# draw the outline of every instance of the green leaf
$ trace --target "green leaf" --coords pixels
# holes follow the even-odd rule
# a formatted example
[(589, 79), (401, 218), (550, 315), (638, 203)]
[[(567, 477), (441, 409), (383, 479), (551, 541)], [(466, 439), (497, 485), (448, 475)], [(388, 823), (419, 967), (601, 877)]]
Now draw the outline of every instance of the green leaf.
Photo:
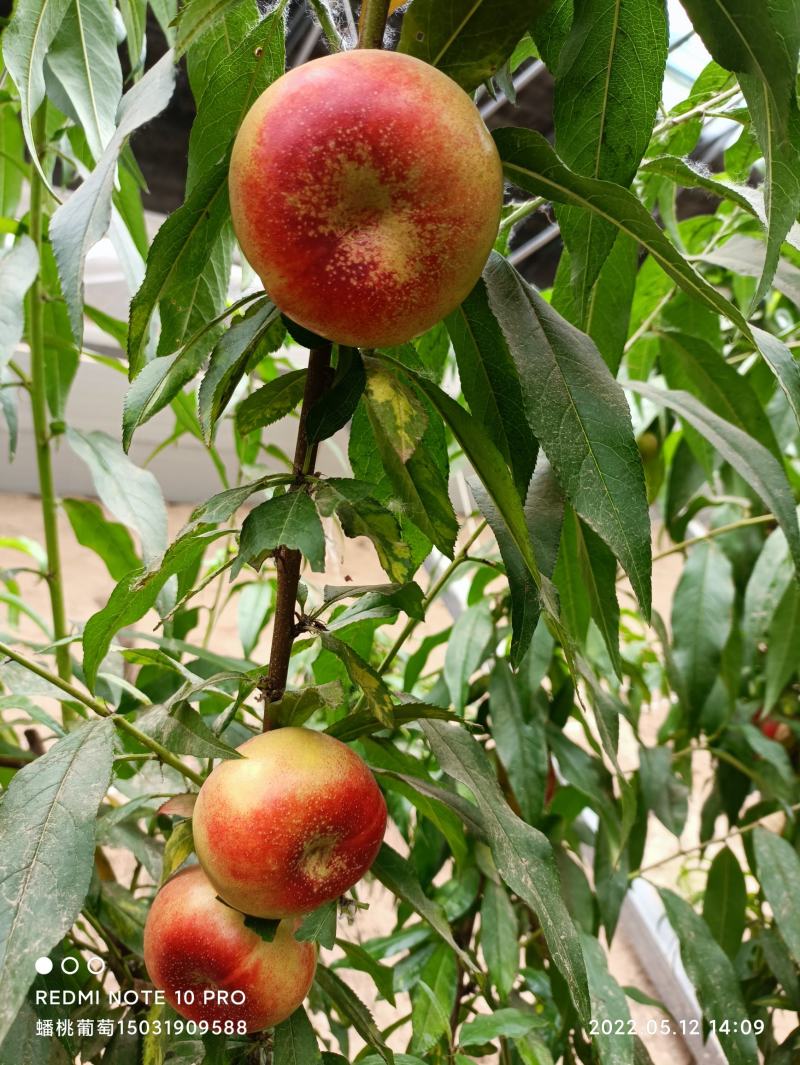
[[(471, 482), (470, 488), (480, 511), (488, 523), (496, 539), (508, 580), (511, 599), (512, 637), (510, 658), (512, 666), (517, 667), (530, 645), (540, 614), (540, 601), (537, 583), (507, 524), (489, 494), (480, 482)], [(525, 518), (528, 519), (528, 506), (526, 502)], [(540, 512), (537, 507), (535, 512), (538, 516)]]
[(170, 834), (164, 847), (161, 881), (161, 885), (183, 864), (194, 851), (193, 829), (190, 816), (175, 825)]
[(530, 31), (540, 55), (551, 73), (556, 74), (561, 51), (570, 31), (574, 12), (574, 0), (555, 0), (541, 13), (535, 10), (530, 21)]
[[(362, 401), (383, 468), (402, 503), (407, 517), (447, 556), (451, 558), (458, 526), (449, 497), (447, 478), (428, 446), (428, 433), (434, 431), (428, 415), (411, 389), (392, 374), (383, 375), (378, 396), (368, 388)], [(398, 394), (397, 404), (393, 405), (390, 398), (394, 388)], [(421, 446), (411, 445), (415, 439)]]
[(39, 257), (33, 241), (24, 234), (0, 258), (0, 372), (1, 374), (22, 338), (24, 326), (24, 299), (39, 271)]
[(614, 670), (620, 676), (622, 671), (619, 647), (619, 606), (616, 593), (617, 583), (617, 567), (615, 558), (602, 540), (570, 511), (564, 523), (564, 537), (560, 563), (568, 566), (566, 547), (568, 530), (571, 523), (574, 530), (574, 557), (570, 561), (577, 564), (577, 571), (573, 576), (585, 592), (590, 613), (602, 635)]
[(113, 9), (106, 5), (76, 0), (67, 11), (56, 36), (47, 52), (46, 65), (67, 98), (79, 121), (94, 159), (98, 160), (114, 134), (118, 107), (122, 93), (122, 74), (117, 53)]
[(108, 435), (99, 431), (85, 432), (69, 429), (66, 435), (71, 448), (89, 467), (97, 494), (108, 511), (128, 528), (133, 529), (139, 536), (145, 563), (153, 562), (163, 552), (167, 542), (167, 513), (160, 487), (154, 475), (149, 471), (136, 466), (123, 452), (118, 442)]
[[(284, 35), (285, 31), (283, 12), (275, 11), (259, 21), (246, 33), (233, 37), (231, 52), (210, 69), (198, 102), (197, 115), (192, 125), (189, 142), (186, 190), (190, 193), (199, 181), (221, 161), (225, 159), (243, 118), (258, 96), (274, 81), (284, 73), (285, 63)], [(227, 3), (222, 17), (229, 17), (236, 6)], [(190, 12), (190, 5), (184, 5), (182, 19)], [(247, 9), (255, 8), (255, 4), (248, 4)]]
[(412, 457), (424, 435), (428, 422), (427, 415), (413, 391), (392, 373), (374, 359), (369, 359), (364, 363), (367, 371), (366, 384), (366, 397), (369, 416), (379, 442), (385, 440), (394, 451), (401, 462), (406, 463)]
[(4, 1040), (34, 978), (34, 959), (49, 954), (71, 927), (81, 910), (91, 879), (95, 841), (95, 817), (111, 777), (114, 725), (108, 719), (84, 724), (56, 742), (46, 753), (15, 774), (0, 806), (0, 836), (4, 841), (0, 860), (3, 906), (0, 915), (0, 976), (4, 992), (0, 1004), (0, 1044)]
[(319, 400), (311, 406), (306, 417), (306, 433), (311, 442), (328, 439), (347, 424), (352, 417), (366, 386), (366, 378), (363, 361), (357, 348), (339, 347), (339, 357), (334, 380)]
[(82, 344), (83, 328), (83, 296), (85, 263), (88, 252), (105, 235), (111, 221), (112, 197), (119, 156), (131, 134), (163, 111), (171, 99), (175, 83), (174, 57), (168, 53), (127, 91), (120, 104), (117, 127), (95, 168), (74, 193), (60, 206), (51, 219), (49, 233), (56, 259), (63, 293), (69, 312), (73, 335), (78, 344)]
[(325, 541), (321, 523), (313, 502), (305, 491), (294, 491), (274, 496), (251, 511), (243, 523), (238, 554), (232, 568), (232, 580), (246, 563), (260, 569), (264, 557), (279, 547), (300, 550), (308, 560), (313, 570), (320, 572), (324, 569)]
[(759, 827), (754, 830), (754, 848), (759, 879), (781, 937), (793, 957), (795, 964), (800, 965), (800, 915), (797, 904), (800, 893), (800, 859), (796, 851), (788, 841), (765, 828)]
[(250, 657), (266, 622), (272, 611), (274, 605), (275, 593), (273, 584), (265, 582), (255, 582), (242, 586), (237, 606), (237, 620), (239, 636), (245, 656)]
[(800, 569), (800, 535), (791, 491), (783, 469), (774, 457), (754, 439), (710, 411), (687, 392), (669, 391), (629, 380), (625, 387), (640, 394), (653, 401), (656, 405), (670, 408), (708, 440), (725, 461), (729, 462), (772, 511), (785, 534), (796, 566)]
[[(712, 936), (704, 921), (698, 916), (689, 904), (673, 892), (662, 888), (659, 892), (669, 919), (679, 939), (683, 964), (696, 990), (705, 1018), (716, 1022), (718, 1036), (730, 1065), (750, 1065), (758, 1060), (756, 1039), (751, 1033), (742, 1031), (742, 1022), (748, 1015), (743, 1001), (738, 979), (730, 961)], [(724, 1020), (729, 1021), (730, 1032), (721, 1031), (720, 1026)]]
[(781, 529), (776, 529), (767, 538), (753, 566), (745, 591), (743, 611), (741, 623), (743, 664), (751, 666), (759, 644), (765, 641), (775, 613), (793, 580), (794, 572), (786, 538)]
[(747, 752), (744, 756), (747, 771), (760, 790), (768, 796), (774, 796), (788, 803), (792, 800), (796, 787), (796, 774), (788, 755), (782, 744), (768, 737), (756, 726), (748, 723), (739, 726), (739, 730), (750, 751), (756, 756), (752, 759)]
[(275, 1028), (273, 1039), (273, 1065), (320, 1065), (322, 1060), (317, 1040), (304, 1008), (300, 1006), (290, 1017)]
[[(146, 363), (151, 321), (157, 306), (171, 314), (169, 329), (165, 329), (168, 317), (162, 313), (162, 339), (159, 350), (162, 355), (176, 350), (183, 338), (198, 327), (193, 321), (207, 322), (219, 312), (227, 290), (227, 275), (223, 286), (220, 280), (225, 271), (219, 269), (218, 248), (229, 214), (227, 191), (227, 161), (223, 160), (200, 181), (185, 201), (162, 225), (153, 241), (148, 255), (146, 276), (130, 305), (128, 352), (130, 378), (134, 379)], [(215, 332), (206, 333), (209, 348), (214, 342)]]
[(631, 424), (629, 409), (620, 385), (615, 382), (591, 339), (574, 328), (533, 291), (504, 259), (493, 254), (485, 271), (490, 303), (518, 367), (529, 424), (549, 460), (564, 491), (581, 518), (607, 543), (627, 572), (645, 614), (649, 615), (651, 598), (650, 527), (643, 471)]
[(251, 915), (244, 915), (244, 925), (253, 931), (265, 942), (273, 943), (280, 924), (280, 919), (264, 918)]
[(747, 891), (744, 875), (738, 860), (730, 848), (725, 846), (715, 855), (708, 873), (703, 901), (703, 917), (714, 938), (731, 960), (735, 961), (736, 955), (741, 944), (746, 922)]
[(459, 1045), (463, 1047), (479, 1047), (492, 1040), (505, 1037), (516, 1038), (523, 1036), (536, 1028), (543, 1027), (549, 1023), (545, 1018), (534, 1013), (515, 1008), (502, 1008), (494, 1010), (491, 1014), (482, 1015), (462, 1025), (459, 1036)]
[(295, 933), (295, 938), (300, 941), (317, 943), (326, 949), (332, 949), (336, 939), (338, 900), (332, 900), (306, 915)]
[(427, 896), (412, 870), (410, 863), (384, 842), (371, 869), (372, 874), (390, 891), (409, 905), (420, 915), (440, 938), (454, 951), (466, 969), (473, 973), (477, 971), (475, 964), (468, 954), (456, 943), (449, 924), (441, 907)]
[(57, 1039), (44, 1039), (37, 1028), (39, 1018), (30, 1001), (26, 1000), (22, 1005), (5, 1039), (0, 1047), (0, 1060), (13, 1062), (17, 1065), (67, 1065), (68, 1061), (64, 1047)]
[[(746, 277), (760, 278), (765, 268), (767, 247), (760, 239), (737, 234), (716, 249), (702, 252), (695, 257), (698, 261), (723, 268)], [(772, 286), (800, 308), (800, 269), (785, 260), (778, 260), (772, 280)]]
[(201, 383), (198, 396), (198, 414), (205, 441), (210, 444), (213, 436), (215, 425), (229, 403), (240, 380), (261, 354), (267, 354), (271, 347), (269, 335), (270, 327), (278, 320), (280, 311), (268, 301), (254, 306), (243, 315), (233, 320), (212, 351), (208, 367)]
[(524, 5), (512, 0), (452, 0), (444, 4), (437, 0), (415, 0), (403, 21), (399, 49), (441, 69), (469, 92), (496, 74), (511, 55), (535, 14), (546, 9), (548, 0), (529, 0)]
[(490, 679), (490, 709), (493, 728), (492, 733), (500, 759), (506, 770), (523, 819), (530, 824), (537, 824), (542, 816), (548, 768), (547, 744), (542, 722), (534, 709), (525, 717), (519, 684), (505, 660), (497, 659)]
[(445, 944), (439, 944), (425, 965), (411, 993), (411, 1017), (413, 1033), (409, 1049), (420, 1054), (427, 1054), (443, 1036), (450, 1033), (450, 1016), (454, 1006), (458, 973), (456, 956)]
[[(370, 709), (350, 714), (329, 726), (325, 731), (344, 742), (350, 742), (363, 736), (370, 735), (382, 730), (385, 726), (378, 722)], [(449, 720), (456, 720), (457, 716), (449, 710), (426, 703), (411, 702), (393, 705), (394, 726), (397, 727), (424, 719)]]
[(107, 520), (98, 504), (90, 500), (74, 499), (64, 499), (62, 503), (77, 541), (83, 546), (93, 551), (102, 559), (113, 579), (118, 582), (129, 571), (140, 567), (141, 563), (128, 530), (123, 525)]
[(229, 521), (240, 507), (255, 493), (288, 479), (281, 475), (268, 475), (253, 481), (218, 493), (194, 509), (187, 524), (181, 532), (181, 537), (206, 524), (216, 524)]
[(307, 371), (303, 369), (282, 374), (265, 385), (249, 396), (236, 408), (236, 420), (238, 431), (243, 434), (274, 423), (292, 412), (303, 397)]
[(494, 627), (488, 602), (483, 601), (464, 611), (455, 622), (446, 650), (443, 674), (454, 706), (459, 713), (464, 711), (470, 678), (484, 659), (486, 654), (491, 652), (490, 643), (494, 634)]
[(750, 186), (739, 186), (714, 174), (701, 164), (689, 158), (681, 158), (670, 155), (662, 155), (645, 161), (640, 169), (643, 174), (654, 173), (669, 179), (682, 188), (700, 188), (719, 198), (729, 201), (755, 217), (761, 219), (762, 213), (759, 209), (759, 200)]
[[(585, 331), (594, 341), (613, 376), (617, 375), (629, 333), (629, 325), (639, 266), (639, 249), (636, 242), (623, 234), (618, 234), (611, 252), (603, 264), (592, 291), (586, 312)], [(559, 263), (551, 301), (555, 310), (574, 323), (580, 322), (580, 314), (574, 298), (574, 292), (570, 283), (571, 267), (569, 252), (564, 249)]]
[(640, 746), (639, 751), (639, 768), (642, 793), (647, 808), (652, 810), (665, 827), (677, 837), (681, 835), (685, 825), (688, 813), (688, 789), (684, 782), (677, 776), (672, 756), (673, 752), (669, 747), (650, 747)]
[(199, 40), (214, 27), (220, 18), (228, 13), (233, 4), (241, 4), (243, 0), (190, 0), (181, 9), (175, 44), (176, 56), (180, 57), (187, 49)]
[(732, 564), (722, 550), (711, 540), (693, 547), (682, 573), (674, 597), (672, 611), (673, 659), (682, 679), (682, 686), (691, 727), (696, 729), (704, 705), (717, 679), (723, 652), (732, 628), (735, 593)]
[(221, 740), (214, 734), (198, 712), (182, 700), (171, 704), (153, 706), (137, 717), (136, 724), (141, 731), (155, 739), (174, 754), (210, 759), (224, 759), (240, 757), (235, 750)]
[(404, 583), (409, 579), (413, 571), (408, 545), (402, 541), (400, 527), (394, 515), (373, 497), (371, 486), (362, 482), (341, 478), (329, 478), (318, 487), (315, 496), (320, 514), (327, 517), (335, 513), (347, 537), (367, 536), (373, 544), (383, 569), (393, 581)]
[(467, 845), (460, 817), (448, 805), (439, 801), (439, 797), (429, 794), (416, 784), (419, 778), (412, 775), (393, 771), (391, 766), (398, 766), (402, 769), (409, 767), (405, 761), (399, 758), (389, 745), (373, 743), (367, 746), (370, 767), (374, 770), (379, 767), (380, 779), (385, 788), (404, 796), (415, 808), (419, 814), (428, 819), (446, 838), (456, 864), (462, 867), (467, 858)]
[(698, 299), (714, 311), (727, 317), (748, 336), (752, 335), (747, 322), (735, 306), (699, 275), (677, 250), (657, 224), (645, 206), (630, 192), (610, 182), (580, 176), (565, 166), (542, 135), (532, 130), (508, 128), (495, 131), (494, 135), (508, 179), (531, 194), (544, 196), (558, 203), (582, 207), (593, 212), (601, 219), (612, 223), (623, 233), (641, 244), (670, 278), (690, 296)]
[[(336, 961), (333, 968), (351, 968), (368, 974), (372, 979), (380, 993), (391, 1005), (395, 1006), (395, 999), (393, 987), (394, 974), (392, 969), (376, 960), (369, 952), (357, 943), (337, 938), (336, 944), (344, 954), (344, 958)], [(396, 1058), (396, 1065), (402, 1061), (402, 1057)]]
[(485, 282), (481, 279), (462, 305), (446, 319), (447, 329), (455, 352), (463, 394), (473, 416), (484, 428), (511, 468), (520, 496), (527, 491), (536, 459), (537, 444), (524, 417), (523, 397), (518, 372), (501, 331), (489, 305)]
[(99, 667), (109, 648), (114, 635), (123, 628), (136, 622), (153, 606), (160, 591), (172, 575), (192, 566), (208, 545), (225, 533), (219, 532), (207, 533), (180, 538), (166, 551), (162, 558), (155, 560), (151, 567), (130, 572), (118, 583), (105, 606), (88, 620), (83, 630), (84, 671), (87, 685), (93, 690)]
[(800, 117), (797, 110), (796, 85), (800, 31), (794, 8), (780, 0), (766, 0), (757, 7), (745, 0), (717, 0), (710, 6), (699, 0), (684, 0), (684, 5), (709, 52), (720, 65), (736, 72), (746, 98), (766, 163), (765, 195), (768, 217), (768, 256), (754, 300), (754, 306), (768, 290), (780, 253), (780, 246), (796, 219), (800, 208)]
[(671, 389), (690, 391), (717, 415), (756, 439), (780, 461), (781, 452), (768, 417), (748, 380), (738, 373), (711, 344), (701, 338), (687, 334), (669, 331), (661, 334), (660, 364)]
[[(342, 684), (338, 681), (332, 681), (325, 684), (314, 686), (306, 686), (296, 691), (288, 690), (284, 692), (280, 700), (271, 704), (270, 711), (272, 717), (283, 725), (302, 725), (315, 712), (320, 709), (339, 708), (345, 700)], [(341, 720), (353, 720), (350, 718)]]
[(504, 882), (534, 910), (542, 928), (553, 961), (565, 978), (579, 1016), (589, 1018), (589, 1007), (586, 975), (578, 935), (564, 904), (551, 846), (544, 835), (518, 819), (505, 802), (485, 754), (478, 743), (461, 728), (428, 721), (422, 723), (422, 728), (442, 769), (471, 790), (486, 823), (486, 831), (498, 871)]
[(505, 888), (500, 884), (488, 879), (485, 885), (481, 909), (481, 945), (490, 978), (495, 986), (501, 1001), (506, 1001), (519, 971), (519, 949), (517, 917)]
[(24, 140), (18, 114), (10, 107), (0, 108), (0, 217), (13, 218), (19, 205), (23, 180), (25, 176), (24, 155)]
[[(581, 938), (589, 983), (593, 1021), (598, 1023), (598, 1030), (593, 1039), (593, 1044), (602, 1065), (634, 1065), (634, 1035), (629, 1029), (630, 1015), (625, 994), (609, 971), (607, 957), (601, 945), (595, 937), (584, 933)], [(611, 1026), (610, 1035), (603, 1030), (604, 1023)]]
[(794, 413), (796, 419), (800, 424), (800, 368), (791, 351), (781, 340), (765, 331), (753, 326), (752, 333), (756, 346), (774, 374)]
[(767, 713), (773, 709), (787, 685), (796, 674), (800, 660), (800, 587), (793, 581), (787, 589), (773, 617), (768, 630), (765, 670), (766, 678), (763, 712)]
[(342, 1019), (353, 1027), (367, 1045), (378, 1052), (387, 1065), (394, 1065), (394, 1055), (386, 1045), (369, 1011), (351, 989), (331, 970), (331, 969), (318, 964), (316, 972), (316, 984), (333, 1004)]
[[(631, 183), (649, 143), (662, 89), (668, 46), (667, 11), (661, 0), (586, 0), (576, 5), (572, 27), (560, 55), (554, 91), (554, 117), (557, 153), (574, 172), (595, 179), (602, 179), (627, 188)], [(557, 214), (564, 241), (570, 254), (579, 323), (584, 320), (592, 287), (618, 236), (614, 225), (577, 207), (563, 206)]]
[(394, 707), (391, 692), (376, 671), (348, 644), (331, 635), (326, 630), (320, 633), (320, 640), (324, 649), (331, 652), (342, 661), (353, 684), (363, 693), (366, 703), (374, 717), (385, 727), (394, 727)]
[(121, 0), (119, 7), (125, 29), (126, 45), (128, 54), (129, 64), (132, 71), (138, 69), (143, 61), (143, 51), (145, 43), (145, 28), (147, 8), (146, 0)]
[(17, 88), (20, 102), (20, 116), (26, 144), (35, 167), (46, 186), (50, 187), (39, 159), (32, 128), (32, 119), (45, 97), (44, 62), (72, 0), (19, 0), (14, 9), (13, 16), (3, 30), (2, 46), (3, 60)]
[(461, 446), (502, 518), (516, 547), (535, 581), (539, 580), (539, 572), (533, 552), (522, 506), (511, 476), (500, 453), (476, 420), (459, 404), (432, 382), (420, 376), (415, 376), (416, 381), (443, 417)]
[(191, 340), (173, 355), (158, 357), (147, 363), (133, 381), (125, 396), (123, 407), (122, 445), (125, 451), (129, 450), (135, 430), (164, 408), (198, 372), (208, 353), (208, 339), (204, 334), (195, 340)]

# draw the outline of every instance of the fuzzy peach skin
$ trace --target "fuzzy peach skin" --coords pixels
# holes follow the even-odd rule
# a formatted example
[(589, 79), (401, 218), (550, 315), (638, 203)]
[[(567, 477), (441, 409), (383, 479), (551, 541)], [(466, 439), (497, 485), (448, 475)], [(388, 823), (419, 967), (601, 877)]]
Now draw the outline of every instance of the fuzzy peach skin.
[[(144, 959), (151, 982), (164, 991), (167, 1001), (183, 1016), (194, 1021), (245, 1022), (249, 1033), (276, 1025), (293, 1013), (308, 993), (317, 967), (315, 945), (294, 939), (295, 922), (281, 922), (272, 942), (267, 942), (244, 925), (244, 916), (217, 899), (217, 892), (200, 867), (194, 865), (171, 878), (158, 893), (149, 912), (144, 929)], [(245, 994), (244, 1003), (231, 1004), (229, 996), (237, 991)], [(186, 1003), (187, 992), (194, 993), (194, 1003)]]
[(232, 153), (229, 185), (233, 224), (242, 250), (278, 307), (302, 326), (333, 341), (353, 346), (374, 347), (400, 344), (426, 331), (458, 306), (477, 282), (497, 234), (503, 195), (502, 167), (495, 145), (470, 97), (446, 75), (413, 57), (384, 50), (357, 50), (325, 56), (287, 72), (258, 98), (242, 122)]
[(376, 857), (385, 832), (387, 813), (385, 801), (370, 770), (355, 752), (331, 736), (309, 729), (286, 726), (250, 739), (238, 749), (243, 759), (222, 761), (202, 785), (193, 813), (194, 842), (199, 861), (222, 899), (243, 912), (259, 916), (278, 918), (307, 913), (329, 900), (338, 898), (364, 875)]

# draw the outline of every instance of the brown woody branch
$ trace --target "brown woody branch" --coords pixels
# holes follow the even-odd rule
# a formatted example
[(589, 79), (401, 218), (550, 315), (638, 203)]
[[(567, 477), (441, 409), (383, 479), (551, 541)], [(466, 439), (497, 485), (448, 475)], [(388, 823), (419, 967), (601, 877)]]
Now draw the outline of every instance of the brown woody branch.
[[(295, 623), (295, 612), (302, 560), (300, 551), (280, 546), (275, 553), (275, 564), (277, 576), (277, 596), (269, 663), (267, 673), (260, 678), (258, 686), (264, 700), (263, 730), (267, 731), (270, 727), (269, 705), (280, 700), (285, 690), (292, 648), (298, 629)], [(307, 376), (299, 423), (293, 469), (295, 481), (290, 491), (305, 490), (304, 477), (315, 468), (317, 443), (310, 443), (307, 434), (307, 419), (309, 410), (322, 396), (330, 385), (332, 375), (330, 363), (331, 344), (310, 350)], [(380, 48), (389, 11), (389, 0), (363, 0), (358, 44), (359, 48)]]
[[(274, 557), (277, 576), (277, 589), (276, 606), (268, 671), (260, 680), (258, 685), (265, 702), (263, 724), (264, 732), (270, 728), (269, 704), (280, 700), (285, 690), (292, 647), (297, 632), (295, 624), (295, 611), (302, 559), (300, 551), (278, 546)], [(289, 491), (301, 491), (305, 489), (305, 475), (313, 470), (316, 460), (318, 444), (309, 442), (307, 431), (307, 418), (310, 410), (322, 396), (329, 386), (331, 378), (331, 345), (327, 344), (310, 350), (308, 368), (297, 436), (293, 466), (294, 482)]]

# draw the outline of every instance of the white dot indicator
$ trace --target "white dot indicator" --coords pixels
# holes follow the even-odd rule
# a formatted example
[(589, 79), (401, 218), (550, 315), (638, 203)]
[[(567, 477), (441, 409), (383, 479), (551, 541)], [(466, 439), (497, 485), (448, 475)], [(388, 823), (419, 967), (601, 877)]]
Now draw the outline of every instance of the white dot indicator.
[(38, 974), (43, 975), (49, 974), (53, 969), (53, 962), (49, 957), (41, 956), (35, 960), (35, 969)]

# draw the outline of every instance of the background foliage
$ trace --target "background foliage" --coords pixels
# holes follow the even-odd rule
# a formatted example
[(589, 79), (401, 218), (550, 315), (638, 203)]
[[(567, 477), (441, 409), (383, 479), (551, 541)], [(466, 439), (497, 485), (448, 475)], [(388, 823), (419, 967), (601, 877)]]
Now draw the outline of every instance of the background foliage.
[[(32, 404), (46, 543), (4, 539), (20, 564), (1, 572), (3, 605), (0, 973), (2, 1061), (343, 1063), (468, 1063), (487, 1053), (504, 1063), (647, 1062), (646, 1037), (603, 1032), (602, 1021), (626, 1019), (637, 989), (620, 988), (608, 970), (607, 948), (657, 820), (692, 874), (660, 896), (700, 1003), (730, 1062), (790, 1065), (800, 1054), (797, 666), (800, 659), (798, 418), (800, 414), (800, 161), (797, 6), (776, 0), (682, 0), (713, 60), (672, 112), (660, 105), (669, 30), (662, 0), (412, 0), (390, 44), (437, 65), (471, 93), (489, 79), (508, 92), (515, 68), (537, 55), (555, 76), (555, 144), (528, 128), (494, 132), (511, 192), (493, 256), (475, 290), (455, 313), (413, 344), (382, 352), (335, 349), (335, 377), (303, 419), (312, 446), (348, 425), (351, 477), (323, 477), (264, 442), (264, 429), (299, 409), (307, 378), (304, 338), (245, 274), (235, 288), (226, 160), (241, 116), (285, 67), (285, 2), (267, 11), (252, 0), (158, 0), (149, 5), (171, 50), (155, 63), (145, 48), (145, 0), (20, 0), (3, 27), (0, 90), (0, 399), (13, 460), (19, 402)], [(397, 901), (393, 933), (357, 944), (330, 910), (312, 922), (323, 958), (308, 1007), (265, 1038), (171, 1037), (121, 1027), (112, 1034), (36, 1036), (36, 1020), (62, 1014), (35, 1005), (35, 957), (90, 949), (102, 952), (121, 987), (143, 986), (142, 925), (154, 887), (191, 855), (190, 805), (163, 800), (195, 789), (211, 765), (259, 728), (260, 691), (276, 724), (307, 723), (355, 744), (379, 777), (396, 831), (372, 872)], [(300, 551), (310, 572), (322, 573), (333, 530), (372, 541), (386, 584), (298, 591), (299, 628), (288, 688), (277, 702), (253, 650), (276, 609), (275, 553)], [(185, 64), (197, 110), (190, 141), (185, 201), (149, 240), (135, 134), (169, 104), (179, 61)], [(137, 428), (167, 407), (175, 417), (166, 449), (188, 433), (203, 443), (220, 485), (171, 544), (158, 481), (126, 456)], [(64, 407), (81, 359), (130, 376), (119, 440), (67, 426)], [(117, 585), (107, 604), (89, 618), (75, 618), (64, 601), (56, 521), (61, 506), (79, 542), (99, 554)], [(535, 210), (554, 211), (565, 246), (552, 291), (534, 291), (507, 260), (512, 228)], [(127, 323), (83, 302), (86, 255), (108, 232), (134, 290)], [(50, 457), (68, 447), (90, 468), (99, 502), (57, 498)], [(659, 529), (655, 561), (678, 553), (683, 567), (669, 619), (652, 610), (651, 515)], [(692, 161), (709, 119), (722, 112), (739, 130), (714, 173)], [(458, 576), (465, 606), (450, 627), (415, 637), (429, 607)], [(374, 997), (396, 1006), (398, 1021), (383, 1032), (343, 979), (349, 969), (370, 975)], [(226, 599), (238, 601), (240, 658), (215, 652), (213, 619)], [(19, 592), (31, 569), (49, 586), (51, 617), (36, 616)], [(453, 468), (468, 474), (476, 514), (457, 518), (447, 489)], [(83, 345), (87, 317), (124, 349), (127, 361), (105, 358)], [(133, 879), (118, 881), (102, 848), (126, 847), (136, 860)], [(214, 444), (221, 421), (234, 429), (238, 468), (226, 469)], [(340, 22), (320, 0), (309, 0), (332, 48), (342, 47)], [(684, 218), (677, 199), (684, 188), (707, 193), (706, 214)], [(680, 848), (690, 804), (701, 807), (698, 844)], [(166, 1018), (164, 1007), (119, 1007), (121, 1021)], [(20, 745), (23, 727), (55, 741), (31, 752)], [(84, 965), (64, 989), (99, 987)], [(15, 631), (23, 614), (41, 630), (34, 641)], [(193, 597), (211, 583), (218, 592), (210, 611)], [(140, 627), (152, 607), (163, 621), (154, 635)]]

